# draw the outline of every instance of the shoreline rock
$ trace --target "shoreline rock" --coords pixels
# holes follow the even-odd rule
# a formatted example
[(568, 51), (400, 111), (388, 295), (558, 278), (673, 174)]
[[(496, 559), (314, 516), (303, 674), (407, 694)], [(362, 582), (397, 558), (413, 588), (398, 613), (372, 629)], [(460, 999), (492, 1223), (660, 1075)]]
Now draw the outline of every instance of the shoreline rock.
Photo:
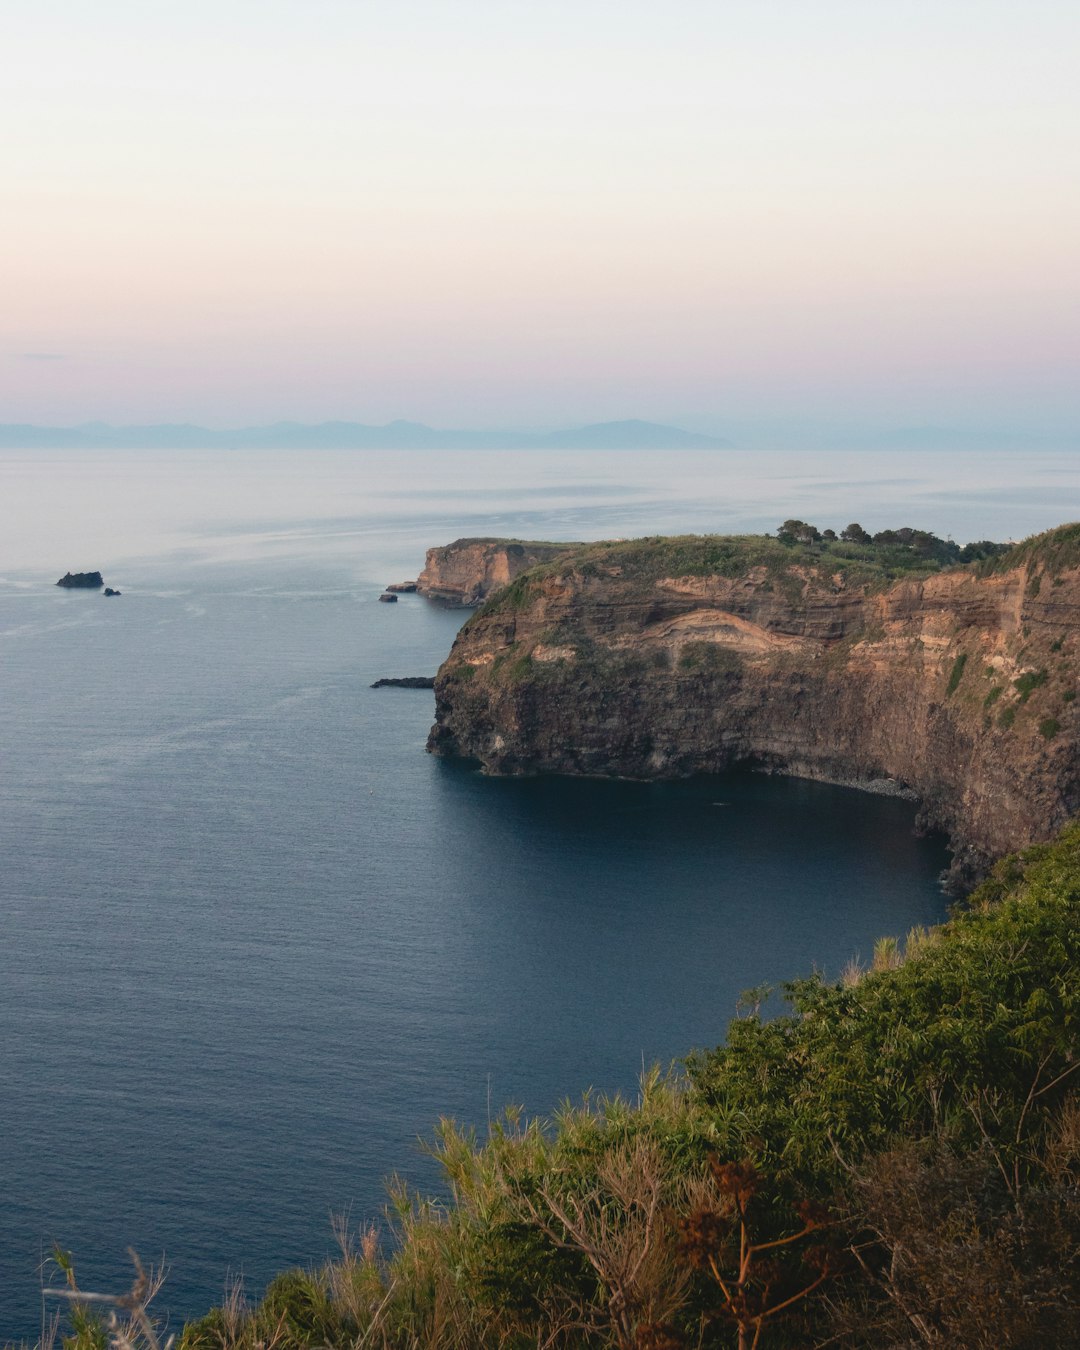
[(425, 689), (433, 689), (435, 685), (435, 677), (422, 676), (412, 677), (380, 678), (369, 686), (373, 689), (389, 687)]

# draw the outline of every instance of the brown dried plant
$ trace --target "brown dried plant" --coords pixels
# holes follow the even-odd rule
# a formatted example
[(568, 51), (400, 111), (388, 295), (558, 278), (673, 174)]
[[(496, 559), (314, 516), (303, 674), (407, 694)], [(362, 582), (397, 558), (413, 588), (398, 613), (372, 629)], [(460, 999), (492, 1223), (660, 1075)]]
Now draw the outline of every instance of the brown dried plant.
[(66, 1288), (46, 1288), (45, 1294), (67, 1300), (79, 1314), (81, 1327), (89, 1327), (89, 1310), (96, 1305), (110, 1308), (103, 1326), (113, 1350), (172, 1350), (175, 1334), (162, 1341), (157, 1327), (149, 1314), (149, 1306), (163, 1285), (165, 1276), (164, 1265), (145, 1270), (135, 1249), (127, 1248), (136, 1273), (131, 1288), (125, 1294), (107, 1294), (85, 1291), (78, 1287), (70, 1254), (57, 1249), (54, 1253), (54, 1260), (65, 1276)]
[(806, 1200), (794, 1207), (799, 1226), (783, 1236), (759, 1239), (752, 1205), (761, 1187), (761, 1177), (752, 1161), (722, 1163), (713, 1156), (709, 1165), (712, 1193), (679, 1222), (682, 1254), (692, 1268), (711, 1275), (721, 1296), (720, 1314), (735, 1323), (738, 1350), (757, 1350), (767, 1325), (793, 1309), (838, 1272), (839, 1257), (833, 1245), (821, 1242), (803, 1247), (797, 1263), (783, 1259), (795, 1245), (831, 1227), (832, 1221), (825, 1209)]

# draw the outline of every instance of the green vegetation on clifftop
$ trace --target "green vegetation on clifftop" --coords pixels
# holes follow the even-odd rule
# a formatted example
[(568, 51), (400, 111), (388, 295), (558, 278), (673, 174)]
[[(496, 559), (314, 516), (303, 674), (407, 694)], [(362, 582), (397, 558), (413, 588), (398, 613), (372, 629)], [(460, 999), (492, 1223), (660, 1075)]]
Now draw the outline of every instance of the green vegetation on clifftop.
[(523, 609), (545, 582), (562, 578), (611, 578), (647, 586), (668, 578), (717, 576), (734, 579), (758, 571), (781, 585), (796, 572), (818, 575), (824, 582), (876, 591), (904, 576), (925, 577), (940, 571), (987, 565), (981, 560), (1011, 557), (1011, 550), (985, 540), (964, 550), (925, 531), (906, 529), (885, 531), (871, 537), (858, 526), (848, 526), (841, 537), (828, 530), (825, 535), (800, 521), (788, 521), (773, 535), (711, 535), (655, 536), (569, 546), (559, 557), (523, 572), (508, 586), (492, 595), (478, 613), (488, 615)]

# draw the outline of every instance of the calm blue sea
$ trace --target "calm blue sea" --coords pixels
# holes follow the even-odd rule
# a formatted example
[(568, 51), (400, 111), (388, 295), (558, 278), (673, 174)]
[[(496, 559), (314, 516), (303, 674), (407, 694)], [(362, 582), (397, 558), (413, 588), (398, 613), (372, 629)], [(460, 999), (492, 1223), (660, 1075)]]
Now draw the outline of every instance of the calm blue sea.
[[(253, 1291), (285, 1264), (317, 1262), (331, 1247), (330, 1211), (377, 1217), (391, 1170), (433, 1187), (438, 1180), (416, 1143), (445, 1114), (478, 1124), (509, 1101), (540, 1114), (585, 1089), (633, 1091), (642, 1066), (720, 1040), (741, 989), (869, 956), (875, 937), (942, 918), (943, 842), (913, 838), (910, 806), (826, 786), (745, 776), (662, 784), (490, 779), (423, 753), (434, 705), (430, 691), (370, 690), (376, 677), (434, 673), (464, 616), (407, 596), (394, 607), (376, 601), (384, 583), (417, 574), (426, 548), (467, 533), (586, 539), (673, 530), (766, 530), (794, 514), (826, 526), (918, 524), (958, 538), (1019, 536), (1080, 515), (1077, 470), (1071, 457), (526, 454), (44, 454), (0, 455), (0, 1338), (37, 1336), (42, 1258), (54, 1240), (73, 1250), (83, 1283), (122, 1284), (128, 1243), (170, 1267), (163, 1299), (174, 1320), (203, 1311), (239, 1272)], [(122, 598), (57, 591), (62, 572), (99, 568)]]

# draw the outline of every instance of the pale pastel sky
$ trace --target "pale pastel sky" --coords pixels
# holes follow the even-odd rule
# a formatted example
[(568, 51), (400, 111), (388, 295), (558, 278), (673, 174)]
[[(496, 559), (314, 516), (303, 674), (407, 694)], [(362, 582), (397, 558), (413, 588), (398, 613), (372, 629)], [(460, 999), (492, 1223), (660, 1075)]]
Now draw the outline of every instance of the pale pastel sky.
[(805, 418), (898, 425), (929, 422), (1067, 431), (1080, 425), (1080, 3), (1059, 0), (392, 0), (5, 0), (0, 26), (4, 76), (0, 90), (0, 422), (196, 421), (223, 426), (278, 420), (418, 418), (439, 425), (554, 425), (621, 417)]

